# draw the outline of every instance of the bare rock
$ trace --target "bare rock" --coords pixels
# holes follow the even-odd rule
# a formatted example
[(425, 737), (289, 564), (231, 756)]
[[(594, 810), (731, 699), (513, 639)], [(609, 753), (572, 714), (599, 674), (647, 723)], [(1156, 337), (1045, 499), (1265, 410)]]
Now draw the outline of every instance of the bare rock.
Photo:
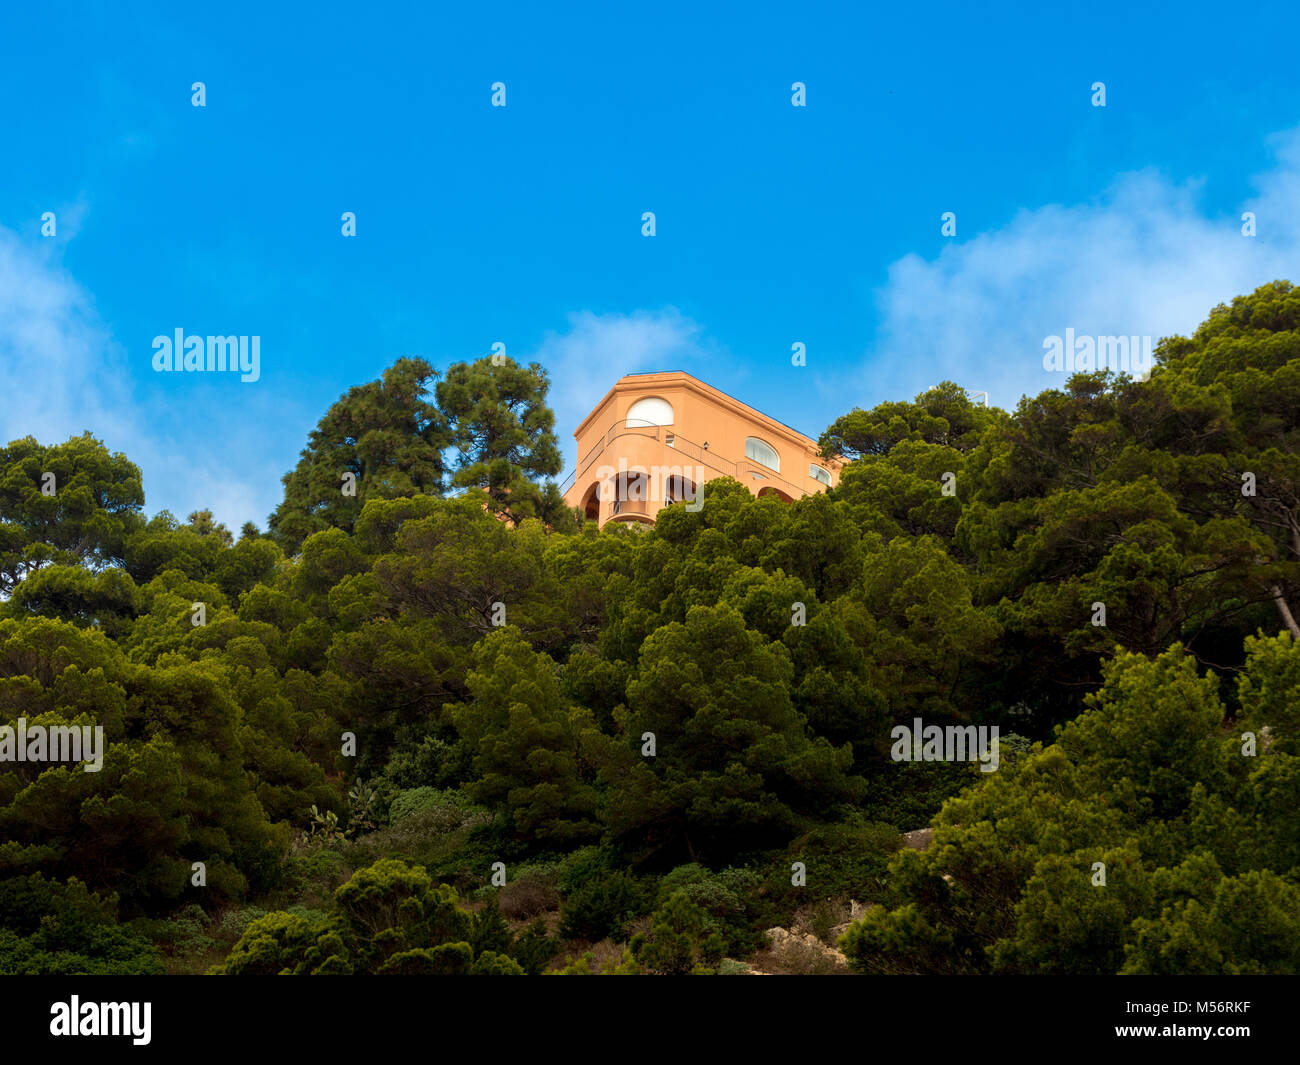
[(781, 927), (775, 927), (768, 930), (767, 934), (771, 940), (773, 953), (779, 955), (788, 953), (814, 956), (836, 968), (847, 967), (847, 957), (835, 948), (828, 946), (811, 933), (796, 933)]
[(918, 850), (925, 850), (929, 848), (933, 838), (933, 829), (927, 827), (902, 834), (903, 846)]

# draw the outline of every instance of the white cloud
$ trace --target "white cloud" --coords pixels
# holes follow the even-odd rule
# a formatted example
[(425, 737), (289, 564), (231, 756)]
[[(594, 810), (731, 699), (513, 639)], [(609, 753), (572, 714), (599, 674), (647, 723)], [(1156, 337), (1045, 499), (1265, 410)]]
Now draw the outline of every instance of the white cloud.
[[(194, 509), (206, 508), (235, 531), (250, 518), (261, 525), (280, 497), (280, 470), (258, 433), (242, 431), (236, 423), (245, 418), (255, 425), (274, 420), (271, 397), (250, 394), (241, 417), (211, 409), (203, 416), (206, 382), (196, 382), (163, 411), (154, 411), (134, 393), (128, 358), (146, 358), (152, 353), (127, 353), (97, 315), (92, 296), (59, 264), (60, 247), (73, 233), (59, 216), (59, 238), (27, 242), (0, 226), (0, 386), (8, 400), (0, 409), (0, 436), (5, 442), (28, 435), (52, 444), (89, 430), (111, 450), (124, 452), (143, 472), (148, 514), (166, 508), (182, 519)], [(567, 463), (572, 465), (572, 431), (620, 375), (636, 371), (691, 367), (703, 354), (699, 325), (670, 308), (660, 311), (602, 315), (586, 312), (569, 314), (567, 330), (547, 334), (537, 349), (521, 361), (539, 361), (550, 371), (560, 444)]]
[(0, 386), (8, 400), (0, 410), (0, 434), (5, 441), (34, 434), (43, 443), (64, 440), (89, 428), (99, 436), (129, 436), (128, 396), (120, 351), (97, 318), (91, 299), (57, 264), (55, 244), (27, 246), (8, 230), (0, 227)]
[(126, 353), (97, 315), (92, 297), (62, 267), (57, 258), (65, 233), (62, 215), (57, 238), (38, 238), (30, 245), (0, 226), (0, 388), (6, 400), (0, 408), (0, 440), (6, 442), (30, 435), (46, 445), (89, 431), (112, 451), (121, 451), (142, 470), (148, 514), (167, 507), (182, 519), (193, 510), (207, 508), (235, 531), (249, 518), (261, 524), (279, 496), (278, 471), (259, 468), (267, 463), (251, 438), (240, 441), (235, 455), (229, 445), (215, 449), (207, 442), (204, 418), (189, 418), (185, 440), (176, 440), (134, 399)]
[(548, 399), (556, 415), (556, 430), (567, 473), (575, 463), (573, 432), (618, 378), (633, 372), (680, 369), (689, 370), (708, 355), (699, 325), (670, 307), (662, 311), (601, 315), (586, 311), (568, 314), (569, 329), (562, 333), (549, 332), (535, 351), (520, 358), (521, 363), (539, 362), (550, 372), (551, 388)]
[[(1019, 212), (1004, 228), (947, 246), (934, 261), (909, 254), (890, 266), (888, 282), (877, 294), (882, 319), (877, 340), (863, 369), (869, 383), (867, 406), (885, 399), (908, 398), (947, 377), (972, 390), (988, 390), (994, 403), (1013, 408), (1020, 396), (1063, 385), (1066, 376), (1042, 370), (1043, 339), (1072, 327), (1079, 336), (1191, 334), (1215, 306), (1275, 279), (1293, 280), (1300, 251), (1300, 129), (1273, 137), (1276, 166), (1255, 180), (1256, 194), (1233, 213), (1212, 218), (1200, 206), (1200, 182), (1175, 183), (1153, 170), (1121, 175), (1095, 202), (1070, 206), (1048, 205)], [(1257, 213), (1258, 237), (1248, 238), (1241, 233), (1243, 210)]]
[[(1043, 339), (1072, 327), (1078, 335), (1166, 335), (1193, 331), (1213, 306), (1276, 278), (1292, 279), (1300, 254), (1300, 129), (1273, 137), (1274, 167), (1255, 180), (1256, 194), (1234, 211), (1213, 217), (1203, 209), (1199, 182), (1176, 183), (1154, 170), (1122, 175), (1092, 203), (1026, 208), (999, 229), (948, 245), (933, 261), (912, 254), (893, 263), (878, 297), (881, 319), (876, 341), (863, 368), (862, 405), (911, 396), (944, 378), (990, 392), (993, 402), (1012, 407), (1021, 395), (1060, 385), (1065, 378), (1042, 371)], [(261, 524), (278, 499), (283, 462), (269, 457), (264, 437), (182, 411), (166, 425), (133, 397), (126, 353), (96, 315), (93, 299), (59, 264), (61, 247), (75, 232), (85, 205), (79, 201), (59, 217), (59, 238), (24, 241), (0, 226), (0, 384), (7, 401), (0, 409), (0, 437), (5, 441), (30, 434), (47, 443), (90, 430), (111, 449), (123, 451), (143, 470), (149, 512), (165, 507), (181, 516), (205, 506), (234, 529), (250, 518)], [(549, 333), (521, 362), (538, 361), (551, 372), (550, 400), (567, 472), (574, 463), (572, 431), (619, 377), (631, 372), (682, 369), (713, 379), (721, 366), (734, 367), (691, 319), (671, 308), (627, 314), (571, 313), (564, 330)], [(239, 420), (273, 421), (277, 397), (259, 394), (243, 404)], [(847, 389), (842, 377), (822, 377), (816, 384), (838, 413)], [(1255, 211), (1259, 236), (1242, 237), (1240, 213)], [(200, 409), (204, 398), (196, 390), (187, 402)]]

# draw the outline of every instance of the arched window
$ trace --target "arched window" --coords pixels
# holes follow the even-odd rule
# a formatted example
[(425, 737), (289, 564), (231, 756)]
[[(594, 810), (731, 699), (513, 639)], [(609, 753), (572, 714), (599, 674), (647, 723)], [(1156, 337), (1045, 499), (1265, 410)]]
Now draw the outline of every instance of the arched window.
[(751, 437), (746, 439), (745, 452), (746, 458), (762, 465), (776, 472), (780, 472), (779, 456), (775, 449), (765, 442), (757, 438)]
[(815, 464), (810, 464), (809, 469), (809, 475), (813, 478), (826, 485), (831, 487), (832, 481), (831, 474), (827, 470), (820, 466)]
[(667, 401), (657, 397), (649, 397), (635, 401), (629, 409), (626, 420), (626, 427), (644, 427), (674, 424), (674, 410)]

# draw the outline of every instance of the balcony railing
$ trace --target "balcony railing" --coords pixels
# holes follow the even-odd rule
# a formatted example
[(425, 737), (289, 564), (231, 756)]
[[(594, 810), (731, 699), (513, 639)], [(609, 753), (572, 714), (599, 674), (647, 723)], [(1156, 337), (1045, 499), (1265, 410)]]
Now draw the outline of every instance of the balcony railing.
[(573, 475), (566, 480), (562, 493), (566, 492), (595, 463), (614, 440), (624, 436), (640, 436), (663, 441), (668, 447), (699, 464), (747, 484), (756, 479), (749, 474), (758, 473), (765, 483), (758, 488), (773, 487), (795, 499), (811, 491), (806, 487), (789, 482), (767, 467), (747, 459), (739, 462), (731, 461), (676, 433), (672, 426), (627, 426), (623, 419), (612, 425), (603, 437), (586, 455)]
[(578, 476), (585, 474), (586, 470), (596, 461), (612, 441), (623, 435), (636, 435), (648, 437), (656, 440), (660, 439), (659, 432), (661, 427), (656, 426), (638, 427), (629, 427), (621, 420), (612, 425), (604, 436), (588, 453), (578, 465)]
[(612, 517), (627, 516), (648, 516), (650, 511), (646, 500), (614, 500), (612, 510)]

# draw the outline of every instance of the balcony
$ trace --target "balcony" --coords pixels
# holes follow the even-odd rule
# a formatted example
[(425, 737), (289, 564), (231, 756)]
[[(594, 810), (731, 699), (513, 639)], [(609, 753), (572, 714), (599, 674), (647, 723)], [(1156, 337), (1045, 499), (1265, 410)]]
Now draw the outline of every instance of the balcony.
[(644, 500), (617, 500), (613, 502), (610, 521), (643, 521), (648, 522), (652, 521), (648, 502)]
[(621, 420), (612, 425), (600, 442), (593, 447), (579, 464), (574, 480), (583, 476), (615, 439), (626, 436), (639, 436), (659, 441), (699, 463), (726, 475), (737, 477), (737, 464), (722, 458), (676, 433), (672, 426), (628, 426)]
[(748, 459), (737, 461), (729, 460), (676, 432), (673, 426), (627, 426), (621, 420), (611, 426), (605, 435), (586, 455), (575, 472), (566, 479), (562, 493), (566, 493), (604, 453), (615, 440), (625, 436), (639, 436), (659, 441), (692, 462), (738, 480), (756, 493), (763, 488), (771, 487), (784, 496), (795, 499), (811, 493), (812, 489), (789, 482), (767, 467)]

